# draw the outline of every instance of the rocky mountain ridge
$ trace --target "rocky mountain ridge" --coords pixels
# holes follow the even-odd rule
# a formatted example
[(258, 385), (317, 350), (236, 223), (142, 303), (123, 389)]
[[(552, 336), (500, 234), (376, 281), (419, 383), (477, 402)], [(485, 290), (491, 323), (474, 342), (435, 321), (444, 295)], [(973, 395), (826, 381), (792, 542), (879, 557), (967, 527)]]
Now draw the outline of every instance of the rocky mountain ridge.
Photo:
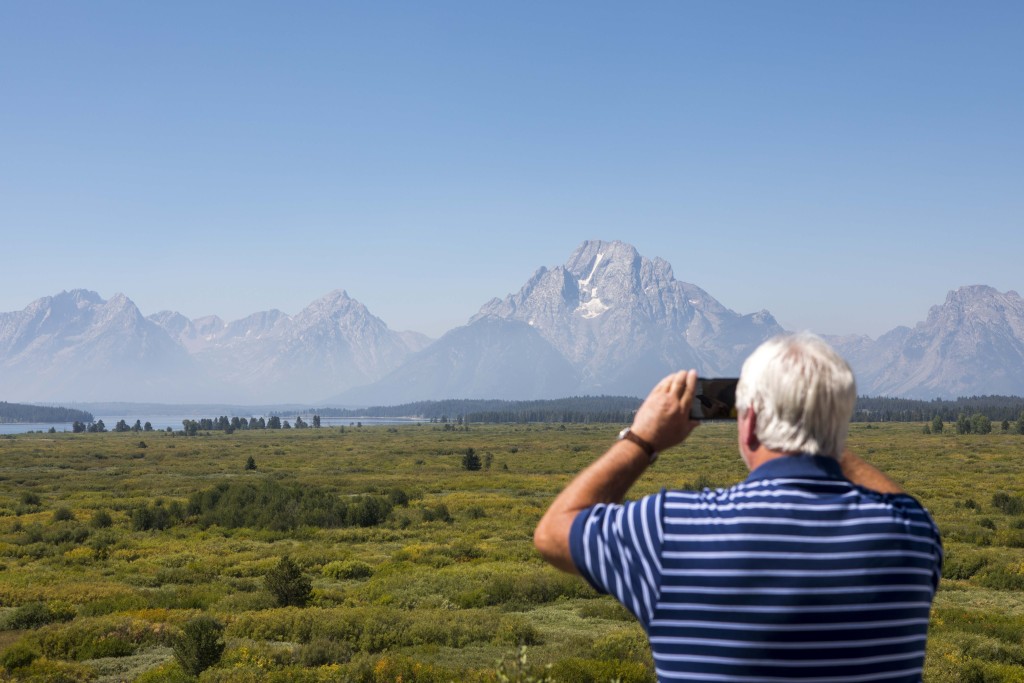
[[(468, 322), (433, 341), (416, 332), (395, 332), (342, 289), (330, 292), (293, 316), (273, 309), (228, 322), (214, 315), (193, 319), (168, 310), (145, 317), (124, 293), (105, 300), (95, 292), (76, 290), (32, 301), (24, 310), (0, 314), (0, 385), (9, 401), (107, 401), (380, 404), (443, 398), (551, 398), (582, 394), (645, 394), (654, 381), (677, 367), (696, 367), (707, 376), (736, 375), (745, 356), (762, 340), (784, 330), (768, 311), (737, 314), (696, 285), (677, 280), (669, 262), (642, 256), (629, 243), (594, 241), (583, 242), (562, 265), (539, 268), (518, 291), (486, 302)], [(954, 290), (915, 327), (898, 327), (875, 340), (865, 336), (828, 337), (855, 369), (861, 394), (927, 398), (990, 394), (1024, 394), (1024, 301), (1017, 293), (974, 284)]]
[(166, 310), (144, 318), (132, 301), (120, 293), (107, 300), (88, 290), (74, 290), (34, 301), (22, 311), (0, 314), (0, 385), (25, 400), (195, 402), (301, 402), (372, 381), (398, 366), (407, 356), (423, 348), (431, 340), (417, 333), (395, 332), (342, 290), (331, 292), (293, 316), (275, 310), (259, 312), (228, 324), (214, 315), (191, 320), (178, 313)]

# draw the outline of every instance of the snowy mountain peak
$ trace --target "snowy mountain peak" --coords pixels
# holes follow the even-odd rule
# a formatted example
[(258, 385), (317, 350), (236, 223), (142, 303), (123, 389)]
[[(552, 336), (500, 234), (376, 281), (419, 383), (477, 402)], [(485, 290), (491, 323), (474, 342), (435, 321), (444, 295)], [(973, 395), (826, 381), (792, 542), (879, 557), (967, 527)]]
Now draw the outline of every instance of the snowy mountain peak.
[(769, 335), (782, 331), (770, 314), (742, 316), (722, 306), (699, 287), (675, 280), (671, 266), (661, 258), (646, 259), (631, 245), (618, 241), (588, 240), (575, 249), (564, 265), (538, 269), (517, 293), (485, 303), (469, 324), (491, 318), (519, 321), (531, 326), (575, 366), (583, 382), (578, 391), (647, 391), (641, 385), (679, 367), (698, 367), (704, 372), (717, 374), (737, 372), (742, 353)]

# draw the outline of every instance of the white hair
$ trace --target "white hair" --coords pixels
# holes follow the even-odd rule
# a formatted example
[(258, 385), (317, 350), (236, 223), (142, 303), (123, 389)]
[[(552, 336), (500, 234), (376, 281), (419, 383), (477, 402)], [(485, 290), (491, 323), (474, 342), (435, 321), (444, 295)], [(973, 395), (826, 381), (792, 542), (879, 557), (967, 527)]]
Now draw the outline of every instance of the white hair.
[(802, 453), (840, 458), (844, 449), (850, 420), (856, 402), (856, 385), (853, 373), (847, 362), (820, 337), (807, 332), (774, 337), (760, 345), (744, 362), (736, 392), (737, 409), (741, 415), (748, 407), (757, 415), (755, 432), (759, 441), (771, 450), (789, 453)]

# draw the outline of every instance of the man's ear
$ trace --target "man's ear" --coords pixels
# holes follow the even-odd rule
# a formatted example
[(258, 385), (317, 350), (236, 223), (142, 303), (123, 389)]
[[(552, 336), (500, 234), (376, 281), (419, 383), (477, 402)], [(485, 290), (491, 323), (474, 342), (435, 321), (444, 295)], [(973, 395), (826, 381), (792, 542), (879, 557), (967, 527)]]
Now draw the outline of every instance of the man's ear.
[(742, 444), (752, 452), (756, 451), (761, 445), (756, 433), (757, 418), (755, 411), (749, 407), (738, 417), (739, 423), (739, 434)]

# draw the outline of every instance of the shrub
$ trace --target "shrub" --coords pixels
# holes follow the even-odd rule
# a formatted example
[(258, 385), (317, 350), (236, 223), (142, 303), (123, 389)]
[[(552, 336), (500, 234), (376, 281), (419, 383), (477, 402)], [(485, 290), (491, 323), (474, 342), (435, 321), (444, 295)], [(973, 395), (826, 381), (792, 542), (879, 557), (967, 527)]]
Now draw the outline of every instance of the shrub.
[(999, 590), (1014, 590), (1012, 591), (1024, 590), (1024, 575), (1013, 568), (1002, 564), (996, 565), (988, 565), (974, 577), (974, 581), (979, 585), (983, 587)]
[(132, 654), (140, 647), (163, 642), (159, 628), (145, 620), (120, 617), (99, 617), (74, 620), (67, 624), (53, 624), (36, 629), (30, 634), (31, 642), (38, 645), (40, 651), (46, 658), (79, 661), (106, 656), (120, 656)]
[(337, 580), (350, 579), (361, 579), (370, 577), (373, 573), (373, 569), (366, 563), (359, 561), (336, 561), (328, 564), (323, 567), (322, 572), (325, 577), (332, 578)]
[(405, 507), (409, 505), (410, 498), (407, 492), (400, 488), (396, 488), (389, 490), (387, 496), (389, 501), (392, 505), (396, 506)]
[(476, 454), (474, 448), (467, 448), (462, 457), (462, 468), (469, 471), (476, 471), (481, 469), (482, 463), (479, 455)]
[(597, 659), (611, 661), (633, 661), (645, 664), (653, 664), (648, 640), (640, 628), (632, 628), (613, 632), (595, 641), (592, 647), (593, 656)]
[(316, 667), (349, 661), (354, 653), (352, 646), (346, 642), (340, 642), (323, 638), (316, 638), (301, 648), (299, 652), (299, 662), (305, 667)]
[[(535, 667), (529, 667), (527, 659), (527, 647), (523, 644), (511, 660), (504, 658), (497, 663), (496, 678), (499, 683), (553, 683), (557, 680), (550, 676), (551, 664), (540, 670)], [(577, 680), (571, 678), (566, 680)]]
[(211, 617), (203, 615), (186, 622), (182, 629), (182, 634), (175, 640), (173, 648), (175, 657), (182, 668), (191, 675), (197, 676), (203, 671), (219, 661), (225, 646), (222, 636), (224, 628), (220, 623)]
[(521, 646), (542, 644), (543, 640), (539, 631), (525, 619), (517, 615), (510, 615), (503, 618), (499, 624), (494, 637), (494, 642), (498, 644)]
[(1001, 491), (994, 494), (992, 498), (992, 506), (1009, 515), (1018, 515), (1024, 512), (1024, 499), (1017, 497), (1013, 497)]
[(23, 491), (20, 496), (20, 500), (23, 505), (30, 506), (37, 506), (41, 505), (41, 500), (39, 495), (34, 492), (28, 491)]
[(609, 681), (618, 681), (618, 683), (648, 683), (654, 679), (653, 672), (643, 665), (637, 662), (627, 661), (612, 661), (576, 658), (568, 658), (557, 662), (551, 667), (551, 675), (554, 680), (561, 681), (572, 681), (576, 683), (605, 683)]
[(559, 573), (554, 570), (543, 570), (526, 574), (503, 572), (490, 577), (483, 585), (463, 592), (455, 596), (455, 600), (462, 608), (491, 606), (502, 604), (518, 607), (524, 607), (553, 601), (561, 597), (572, 598), (593, 595), (593, 590), (586, 584), (575, 577)]
[(249, 455), (243, 468), (248, 471), (256, 470), (257, 466), (254, 457)]
[(588, 601), (578, 610), (579, 616), (583, 618), (596, 618), (610, 620), (631, 622), (636, 619), (626, 608), (616, 601), (607, 598)]
[(947, 551), (943, 560), (942, 577), (948, 579), (955, 579), (964, 580), (969, 579), (974, 576), (977, 572), (988, 564), (988, 559), (980, 554), (975, 552), (963, 555), (959, 552)]
[(139, 675), (134, 679), (134, 683), (195, 683), (195, 678), (186, 673), (181, 667), (177, 660), (171, 660), (159, 666), (143, 673)]
[(433, 521), (442, 521), (448, 523), (452, 523), (453, 519), (446, 505), (440, 503), (432, 507), (425, 507), (423, 510), (423, 520), (428, 522)]
[(28, 666), (38, 657), (38, 653), (25, 643), (18, 642), (3, 652), (0, 656), (0, 665), (9, 672)]
[(366, 495), (343, 500), (327, 489), (315, 486), (285, 485), (269, 479), (258, 482), (248, 481), (225, 482), (205, 491), (192, 494), (188, 504), (188, 514), (197, 516), (202, 527), (217, 525), (227, 528), (247, 527), (275, 531), (288, 531), (303, 526), (330, 528), (377, 525), (386, 520), (393, 507), (385, 496)]
[(98, 509), (93, 514), (89, 523), (92, 528), (99, 529), (108, 528), (112, 525), (113, 521), (109, 513), (104, 509)]
[(89, 666), (78, 663), (59, 661), (42, 657), (34, 660), (29, 664), (17, 671), (17, 677), (13, 680), (20, 680), (33, 683), (85, 683), (96, 679), (96, 672)]
[(312, 583), (303, 573), (300, 567), (286, 555), (265, 575), (265, 586), (275, 598), (280, 606), (305, 606), (311, 595)]
[(35, 629), (50, 623), (69, 621), (75, 617), (75, 612), (70, 606), (62, 605), (48, 605), (42, 602), (32, 602), (20, 606), (7, 618), (7, 627), (13, 629)]
[(179, 501), (173, 501), (169, 506), (164, 506), (161, 500), (157, 500), (151, 505), (138, 507), (131, 511), (130, 516), (133, 531), (164, 530), (182, 521), (185, 516), (185, 512)]
[(61, 506), (54, 510), (52, 518), (52, 522), (75, 521), (75, 516), (69, 508)]

